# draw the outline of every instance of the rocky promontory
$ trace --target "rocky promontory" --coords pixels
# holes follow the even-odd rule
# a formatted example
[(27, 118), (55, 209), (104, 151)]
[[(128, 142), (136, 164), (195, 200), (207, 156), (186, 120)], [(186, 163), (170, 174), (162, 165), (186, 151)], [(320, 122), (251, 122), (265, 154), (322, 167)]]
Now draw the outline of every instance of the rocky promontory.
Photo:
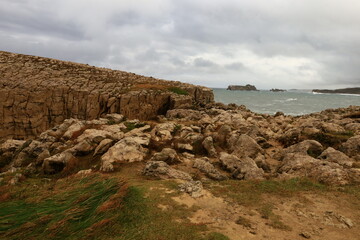
[(246, 85), (229, 85), (227, 89), (228, 90), (246, 91), (258, 91), (256, 87), (253, 85), (248, 84)]
[(0, 52), (0, 139), (11, 138), (23, 139), (36, 136), (47, 129), (61, 123), (66, 119), (73, 118), (88, 120), (95, 119), (110, 113), (120, 113), (130, 119), (147, 120), (166, 113), (170, 109), (191, 107), (195, 105), (203, 105), (213, 102), (213, 94), (211, 89), (204, 87), (173, 81), (168, 81), (142, 76), (127, 72), (95, 67), (84, 64), (75, 63), (40, 57), (4, 52)]
[(323, 93), (340, 94), (360, 94), (360, 88), (345, 88), (341, 89), (337, 89), (333, 90), (325, 89), (316, 89), (312, 90), (312, 92), (319, 93)]
[(214, 103), (211, 90), (207, 88), (145, 77), (133, 74), (55, 60), (7, 53), (1, 55), (1, 74), (0, 106), (1, 114), (0, 169), (0, 239), (69, 239), (238, 239), (239, 235), (246, 239), (345, 239), (354, 239), (358, 237), (360, 166), (360, 106), (327, 110), (302, 116), (289, 116), (279, 112), (274, 115), (253, 113), (242, 105)]

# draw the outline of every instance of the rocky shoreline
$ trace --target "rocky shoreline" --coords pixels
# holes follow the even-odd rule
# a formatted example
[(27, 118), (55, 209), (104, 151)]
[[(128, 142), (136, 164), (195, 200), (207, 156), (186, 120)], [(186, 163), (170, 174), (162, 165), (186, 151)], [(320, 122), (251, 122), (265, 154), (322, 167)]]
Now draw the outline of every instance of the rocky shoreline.
[[(327, 110), (301, 116), (291, 116), (278, 112), (274, 115), (254, 113), (242, 105), (215, 103), (211, 89), (193, 85), (145, 77), (134, 74), (55, 60), (1, 52), (0, 57), (0, 86), (0, 194), (0, 217), (0, 236), (4, 238), (24, 236), (36, 239), (65, 238), (74, 236), (73, 225), (80, 224), (75, 234), (90, 239), (111, 239), (140, 234), (136, 239), (175, 239), (181, 226), (182, 239), (241, 239), (299, 239), (317, 237), (321, 239), (354, 239), (358, 234), (357, 226), (359, 200), (360, 166), (360, 106)], [(319, 189), (328, 189), (328, 193), (318, 193)], [(199, 227), (196, 231), (191, 226)]]
[(102, 118), (91, 120), (67, 119), (63, 123), (45, 131), (33, 140), (6, 140), (0, 147), (0, 166), (2, 170), (2, 176), (14, 171), (49, 174), (74, 173), (78, 171), (87, 171), (114, 172), (123, 164), (138, 162), (144, 162), (144, 175), (162, 179), (172, 178), (181, 179), (192, 183), (196, 175), (218, 181), (227, 179), (250, 180), (273, 179), (286, 179), (300, 177), (307, 177), (322, 183), (332, 185), (346, 185), (360, 182), (360, 107), (353, 106), (348, 108), (332, 109), (303, 116), (288, 116), (278, 113), (274, 116), (254, 113), (242, 106), (215, 104), (211, 107), (196, 110), (190, 109), (174, 109), (152, 121), (127, 120), (122, 114), (109, 114)]

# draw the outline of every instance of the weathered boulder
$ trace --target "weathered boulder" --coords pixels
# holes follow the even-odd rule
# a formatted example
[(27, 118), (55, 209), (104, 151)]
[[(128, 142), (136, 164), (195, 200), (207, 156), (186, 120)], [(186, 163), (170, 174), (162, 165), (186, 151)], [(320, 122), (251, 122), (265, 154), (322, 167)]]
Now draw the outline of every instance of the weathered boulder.
[(157, 124), (152, 130), (150, 134), (151, 134), (151, 138), (156, 141), (168, 141), (172, 139), (172, 133), (176, 128), (177, 125), (175, 123), (171, 122), (167, 122), (165, 123)]
[(206, 176), (212, 179), (217, 180), (226, 180), (227, 178), (226, 176), (222, 174), (215, 168), (213, 164), (210, 163), (208, 159), (204, 157), (205, 158), (199, 158), (194, 160), (193, 167), (198, 169), (202, 172), (206, 174)]
[[(233, 144), (232, 147), (233, 151), (232, 154), (235, 155), (240, 158), (245, 157), (249, 157), (253, 159), (257, 157), (258, 154), (264, 154), (264, 151), (256, 141), (248, 135), (242, 134), (237, 139)], [(229, 141), (231, 140), (230, 138)]]
[(257, 166), (255, 162), (255, 161), (248, 157), (238, 158), (237, 156), (223, 152), (220, 153), (220, 158), (219, 158), (221, 163), (227, 171), (231, 172), (233, 177), (237, 179), (242, 179), (246, 180), (255, 179), (263, 179), (263, 177), (264, 171)]
[(152, 156), (151, 161), (162, 161), (167, 163), (168, 164), (176, 164), (181, 162), (181, 161), (178, 156), (175, 150), (170, 148), (165, 148), (160, 152), (156, 153)]
[(350, 138), (344, 143), (340, 146), (340, 150), (346, 154), (347, 155), (351, 157), (356, 157), (360, 155), (360, 135), (358, 135)]
[(209, 136), (205, 138), (202, 143), (203, 147), (205, 148), (207, 152), (210, 157), (215, 157), (217, 156), (217, 152), (214, 146), (213, 138), (210, 136)]
[(75, 158), (74, 157), (69, 151), (64, 151), (64, 152), (54, 155), (43, 160), (42, 168), (45, 174), (52, 174), (60, 172), (64, 169), (69, 161), (72, 161), (70, 160)]
[(21, 140), (17, 140), (9, 139), (0, 145), (0, 168), (4, 167), (5, 166), (10, 163), (13, 159), (14, 154), (16, 150), (17, 150), (24, 145), (26, 141)]
[(330, 147), (323, 151), (322, 153), (318, 158), (322, 160), (323, 160), (336, 163), (344, 167), (348, 167), (348, 168), (352, 167), (353, 163), (353, 160), (343, 153), (331, 147)]
[(77, 138), (85, 129), (86, 124), (82, 121), (77, 121), (75, 122), (69, 126), (65, 133), (64, 133), (62, 137), (65, 139), (72, 139)]
[(284, 152), (285, 154), (290, 153), (296, 153), (305, 155), (318, 156), (322, 153), (323, 149), (323, 146), (318, 142), (314, 140), (305, 140), (301, 142), (284, 149)]
[(86, 141), (96, 144), (98, 144), (103, 140), (107, 138), (111, 138), (112, 136), (113, 135), (109, 132), (104, 130), (92, 129), (86, 129), (76, 140), (77, 142), (81, 142)]
[(218, 145), (225, 146), (227, 142), (227, 140), (232, 130), (230, 126), (225, 124), (226, 125), (222, 125), (217, 132), (215, 139), (216, 142), (220, 144)]
[(147, 162), (145, 167), (142, 173), (146, 176), (155, 177), (161, 179), (172, 179), (170, 178), (176, 179), (180, 179), (188, 181), (192, 181), (192, 177), (187, 173), (182, 171), (177, 170), (171, 167), (166, 163), (161, 161), (151, 161)]
[(97, 144), (92, 142), (88, 140), (83, 140), (81, 141), (71, 148), (68, 150), (71, 151), (75, 156), (79, 156), (86, 155), (94, 151), (97, 146)]
[(100, 155), (108, 151), (109, 148), (113, 145), (114, 141), (111, 139), (106, 139), (102, 140), (96, 148), (94, 152), (93, 156), (98, 155)]
[(23, 149), (14, 157), (13, 164), (14, 167), (22, 167), (26, 166), (36, 159), (45, 149), (46, 145), (38, 141), (34, 140), (28, 140), (22, 147)]
[(188, 193), (191, 197), (196, 198), (203, 196), (203, 191), (202, 193), (203, 187), (201, 181), (188, 181), (184, 183), (179, 185), (180, 191), (183, 192)]
[(343, 168), (343, 167), (336, 163), (319, 160), (307, 155), (299, 153), (288, 153), (283, 160), (281, 165), (279, 167), (278, 171), (281, 175), (280, 177), (288, 178), (299, 177), (308, 177), (316, 180), (322, 183), (333, 185), (344, 185), (349, 183), (351, 179), (349, 172)]
[[(108, 123), (113, 124), (117, 124), (123, 121), (124, 121), (125, 117), (123, 116), (125, 115), (114, 113), (110, 114), (107, 114), (106, 117), (107, 121), (108, 119)], [(117, 98), (112, 98), (113, 101), (117, 101), (115, 99)], [(109, 105), (112, 105), (111, 101), (110, 103), (109, 101)]]
[(178, 118), (179, 119), (183, 119), (197, 121), (202, 119), (202, 113), (199, 111), (188, 109), (173, 109), (168, 111), (167, 110), (166, 116), (167, 118), (174, 119)]
[(144, 139), (137, 137), (125, 137), (118, 142), (107, 151), (101, 158), (101, 166), (100, 170), (106, 172), (110, 172), (114, 170), (114, 164), (117, 163), (132, 162), (143, 161), (144, 157), (145, 157), (148, 150), (143, 147)]

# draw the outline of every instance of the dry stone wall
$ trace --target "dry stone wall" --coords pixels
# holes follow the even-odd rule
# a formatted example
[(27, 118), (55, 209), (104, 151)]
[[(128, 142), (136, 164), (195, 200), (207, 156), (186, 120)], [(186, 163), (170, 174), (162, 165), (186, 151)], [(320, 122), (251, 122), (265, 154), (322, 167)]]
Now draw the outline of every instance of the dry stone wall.
[[(98, 118), (107, 113), (121, 113), (130, 119), (137, 118), (143, 120), (151, 119), (160, 114), (165, 114), (168, 109), (187, 107), (194, 105), (205, 105), (214, 101), (212, 89), (174, 81), (167, 81), (150, 77), (146, 77), (127, 72), (94, 67), (87, 65), (40, 57), (24, 55), (0, 51), (0, 140), (8, 138), (24, 139), (30, 137), (34, 137), (45, 130), (60, 123), (66, 118), (91, 119)], [(180, 95), (169, 90), (171, 87), (187, 91), (189, 95)]]

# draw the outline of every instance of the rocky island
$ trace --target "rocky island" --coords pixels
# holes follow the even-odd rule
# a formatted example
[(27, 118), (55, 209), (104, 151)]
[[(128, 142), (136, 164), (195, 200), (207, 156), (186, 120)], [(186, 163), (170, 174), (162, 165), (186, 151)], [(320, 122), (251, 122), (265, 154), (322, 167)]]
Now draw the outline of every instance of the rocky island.
[(258, 91), (256, 87), (253, 85), (248, 84), (246, 85), (229, 85), (227, 89), (227, 90), (246, 91)]
[(312, 92), (319, 93), (323, 93), (340, 94), (360, 94), (360, 88), (345, 88), (341, 89), (337, 89), (333, 90), (325, 89), (316, 89), (312, 90)]
[(274, 88), (276, 89), (273, 88), (269, 90), (272, 92), (284, 92), (287, 90), (281, 89)]
[(307, 239), (355, 239), (359, 236), (360, 172), (360, 106), (327, 110), (302, 116), (287, 116), (280, 112), (274, 115), (253, 113), (242, 105), (214, 103), (211, 89), (193, 85), (145, 77), (125, 72), (50, 59), (1, 52), (1, 79), (0, 183), (0, 239), (14, 239), (24, 237), (38, 239), (65, 239), (70, 236), (75, 239), (240, 239)]

